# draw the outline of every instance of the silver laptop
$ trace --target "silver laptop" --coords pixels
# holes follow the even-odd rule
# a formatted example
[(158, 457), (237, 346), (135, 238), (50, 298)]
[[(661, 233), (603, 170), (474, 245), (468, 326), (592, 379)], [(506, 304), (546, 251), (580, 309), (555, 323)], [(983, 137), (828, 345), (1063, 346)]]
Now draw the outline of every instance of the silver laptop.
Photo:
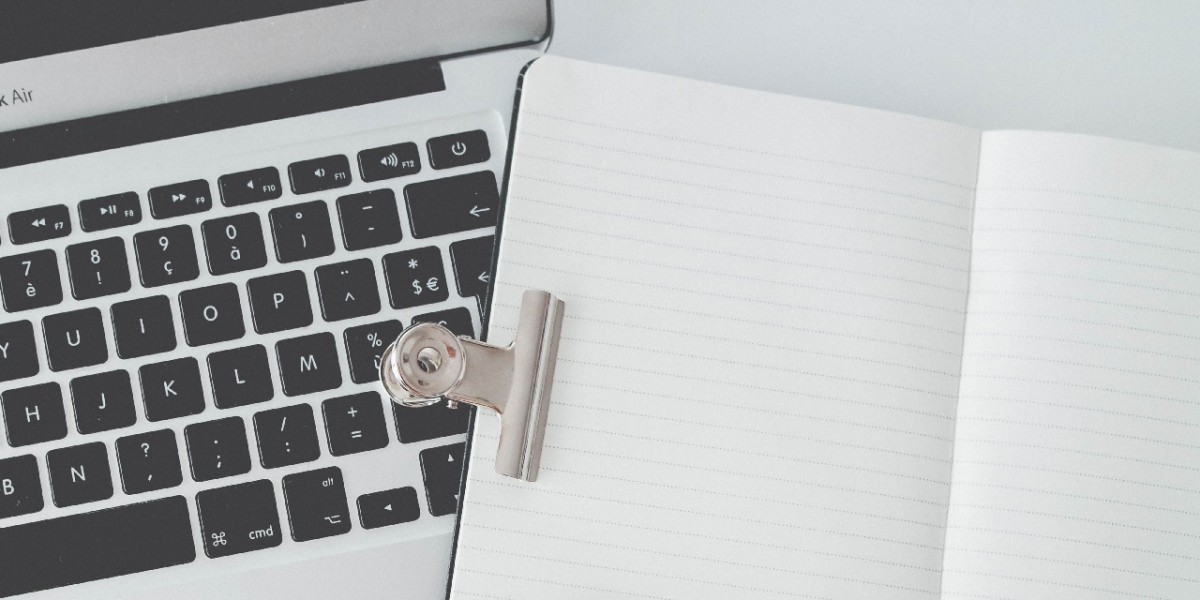
[(480, 332), (480, 304), (487, 286), (513, 100), (520, 71), (548, 42), (551, 16), (547, 0), (273, 0), (43, 1), (6, 4), (0, 30), (0, 173), (0, 598), (441, 598), (449, 566), (467, 411), (393, 409), (376, 383), (378, 355), (405, 325), (434, 320), (466, 335)]

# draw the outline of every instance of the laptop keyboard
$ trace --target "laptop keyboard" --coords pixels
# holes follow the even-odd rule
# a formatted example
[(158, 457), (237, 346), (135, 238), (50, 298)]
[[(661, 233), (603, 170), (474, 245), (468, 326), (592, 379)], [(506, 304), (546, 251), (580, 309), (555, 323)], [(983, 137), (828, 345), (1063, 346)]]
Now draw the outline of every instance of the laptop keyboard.
[[(395, 444), (412, 444), (465, 433), (467, 410), (391, 408), (395, 427), (388, 427), (385, 398), (367, 384), (375, 383), (380, 352), (401, 332), (400, 308), (418, 321), (440, 322), (460, 334), (474, 335), (472, 311), (486, 292), (499, 198), (496, 174), (478, 166), (492, 157), (486, 132), (475, 129), (363, 149), (354, 156), (334, 154), (269, 165), (251, 164), (211, 180), (198, 179), (9, 214), (9, 243), (0, 248), (0, 298), (8, 320), (0, 325), (0, 398), (7, 448), (0, 448), (0, 555), (7, 556), (0, 597), (192, 562), (198, 546), (209, 560), (411, 522), (422, 516), (418, 498), (423, 495), (431, 517), (455, 512), (463, 443), (427, 447), (419, 452), (422, 482), (350, 497), (340, 462)], [(421, 142), (436, 178), (406, 184), (401, 178), (422, 173)], [(189, 481), (201, 483), (192, 503), (174, 490)], [(92, 512), (56, 510), (119, 498)], [(138, 432), (89, 442), (91, 437), (137, 426)], [(364, 182), (375, 187), (338, 195), (339, 189)], [(448, 244), (438, 238), (483, 229)], [(11, 526), (5, 519), (45, 514)], [(263, 478), (224, 482), (252, 472)], [(320, 468), (302, 468), (327, 455)], [(62, 237), (70, 243), (38, 248)]]

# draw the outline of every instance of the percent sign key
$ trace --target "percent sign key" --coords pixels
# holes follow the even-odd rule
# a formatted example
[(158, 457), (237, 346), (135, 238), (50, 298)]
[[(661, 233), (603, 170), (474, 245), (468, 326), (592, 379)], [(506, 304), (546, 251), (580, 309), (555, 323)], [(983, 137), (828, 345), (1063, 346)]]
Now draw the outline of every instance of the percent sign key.
[(350, 328), (345, 331), (345, 342), (348, 350), (352, 382), (358, 383), (370, 383), (378, 380), (379, 361), (386, 346), (398, 337), (403, 328), (399, 320), (389, 320)]

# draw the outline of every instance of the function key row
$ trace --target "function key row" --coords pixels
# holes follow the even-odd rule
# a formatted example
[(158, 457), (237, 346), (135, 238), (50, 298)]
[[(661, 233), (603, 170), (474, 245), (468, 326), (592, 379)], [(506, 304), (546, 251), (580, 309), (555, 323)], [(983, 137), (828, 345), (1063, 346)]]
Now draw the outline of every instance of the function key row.
[[(212, 208), (213, 196), (207, 181), (198, 179), (152, 188), (148, 194), (151, 215), (156, 219), (165, 219), (204, 212)], [(220, 176), (218, 180), (222, 204), (232, 207), (277, 199), (282, 196), (283, 188), (279, 171), (273, 166)], [(67, 236), (71, 233), (72, 226), (68, 207), (60, 204), (11, 213), (8, 218), (10, 236), (14, 244), (34, 243)], [(137, 193), (127, 192), (81, 201), (78, 208), (81, 228), (88, 233), (139, 223), (143, 217)], [(421, 161), (416, 144), (410, 142), (363, 150), (357, 156), (362, 181), (373, 182), (420, 173)], [(330, 156), (292, 163), (288, 169), (293, 194), (304, 194), (349, 186), (352, 180), (350, 163), (344, 155)], [(433, 169), (443, 169), (484, 162), (491, 158), (487, 137), (482, 129), (432, 138), (427, 141), (427, 149)]]

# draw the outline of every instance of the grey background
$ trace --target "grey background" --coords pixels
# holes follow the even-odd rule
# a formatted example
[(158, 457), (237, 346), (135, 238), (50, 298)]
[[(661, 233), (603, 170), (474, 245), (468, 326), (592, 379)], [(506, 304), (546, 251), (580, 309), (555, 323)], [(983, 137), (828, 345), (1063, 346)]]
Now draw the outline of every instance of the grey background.
[(1200, 151), (1200, 1), (1150, 1), (1086, 0), (1073, 1), (831, 0), (558, 0), (555, 4), (555, 33), (550, 49), (552, 54), (736, 85), (913, 114), (986, 129), (1034, 129), (1086, 133)]

